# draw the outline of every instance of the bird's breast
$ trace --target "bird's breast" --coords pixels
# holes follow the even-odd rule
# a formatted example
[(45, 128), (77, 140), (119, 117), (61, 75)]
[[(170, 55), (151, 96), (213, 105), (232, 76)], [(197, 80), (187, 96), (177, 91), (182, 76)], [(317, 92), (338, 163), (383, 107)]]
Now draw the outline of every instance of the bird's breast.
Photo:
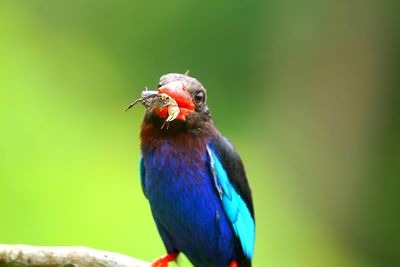
[(208, 165), (208, 159), (206, 151), (206, 145), (198, 142), (195, 144), (191, 143), (181, 144), (178, 145), (170, 140), (166, 140), (163, 142), (157, 142), (157, 145), (150, 149), (142, 149), (143, 159), (146, 172), (146, 186), (150, 195), (152, 191), (162, 191), (191, 190), (193, 186), (202, 186), (208, 179), (210, 171)]
[(222, 205), (214, 185), (213, 175), (209, 166), (209, 161), (205, 142), (204, 147), (198, 146), (173, 147), (169, 141), (161, 142), (150, 150), (142, 150), (144, 167), (146, 171), (145, 178), (145, 188), (151, 207), (154, 218), (167, 229), (177, 249), (195, 258), (201, 255), (218, 259), (233, 257), (234, 245), (234, 236), (223, 210)]

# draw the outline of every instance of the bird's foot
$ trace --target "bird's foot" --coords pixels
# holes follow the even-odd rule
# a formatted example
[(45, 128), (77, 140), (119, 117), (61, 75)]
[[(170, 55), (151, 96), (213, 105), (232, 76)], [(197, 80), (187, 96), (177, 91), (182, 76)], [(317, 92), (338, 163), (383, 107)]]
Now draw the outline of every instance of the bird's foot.
[(231, 260), (229, 267), (238, 267), (239, 266), (237, 262), (233, 260), (232, 262)]
[(171, 254), (167, 254), (155, 260), (151, 263), (151, 267), (168, 267), (169, 262), (173, 261), (177, 258), (178, 254), (179, 253), (169, 253)]

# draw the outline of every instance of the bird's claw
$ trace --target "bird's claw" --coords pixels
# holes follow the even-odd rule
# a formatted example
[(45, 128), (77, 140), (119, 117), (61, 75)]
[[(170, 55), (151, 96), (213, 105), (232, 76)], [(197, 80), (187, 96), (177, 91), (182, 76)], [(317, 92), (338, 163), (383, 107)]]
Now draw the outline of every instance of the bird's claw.
[(177, 258), (178, 254), (176, 253), (170, 253), (172, 254), (167, 254), (155, 260), (151, 263), (151, 267), (168, 267), (169, 262), (173, 261)]

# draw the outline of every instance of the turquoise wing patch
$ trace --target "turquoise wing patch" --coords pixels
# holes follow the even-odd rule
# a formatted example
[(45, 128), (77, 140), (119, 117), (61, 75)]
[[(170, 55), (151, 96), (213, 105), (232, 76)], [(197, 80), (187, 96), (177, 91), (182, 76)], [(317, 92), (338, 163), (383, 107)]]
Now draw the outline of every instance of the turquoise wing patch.
[(255, 223), (245, 203), (241, 197), (236, 191), (230, 181), (226, 172), (214, 150), (209, 146), (207, 147), (209, 155), (211, 167), (214, 177), (215, 185), (218, 191), (226, 214), (233, 227), (235, 233), (240, 241), (244, 254), (250, 259), (252, 258), (254, 250), (255, 234)]

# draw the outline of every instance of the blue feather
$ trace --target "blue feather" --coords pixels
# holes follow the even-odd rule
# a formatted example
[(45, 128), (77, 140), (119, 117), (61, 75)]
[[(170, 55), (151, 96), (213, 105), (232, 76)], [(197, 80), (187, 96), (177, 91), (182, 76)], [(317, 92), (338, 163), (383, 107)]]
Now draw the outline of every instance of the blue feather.
[(143, 160), (143, 156), (141, 154), (140, 157), (140, 162), (139, 166), (140, 174), (141, 184), (144, 195), (147, 197), (146, 189), (145, 176), (145, 169)]
[(216, 192), (212, 174), (209, 166), (209, 157), (206, 149), (202, 150), (189, 147), (187, 152), (180, 147), (172, 146), (167, 142), (158, 145), (157, 150), (143, 151), (143, 157), (141, 163), (141, 173), (143, 170), (142, 184), (147, 195), (157, 227), (168, 252), (184, 252), (195, 266), (228, 266), (232, 259), (240, 260), (243, 254), (240, 247), (236, 246), (237, 237), (230, 221), (224, 210), (220, 196)]
[(243, 251), (248, 258), (251, 259), (254, 251), (255, 231), (255, 223), (248, 208), (240, 195), (236, 191), (229, 179), (229, 178), (216, 153), (209, 145), (207, 148), (209, 153), (210, 161), (217, 189), (220, 191), (220, 195), (225, 212), (228, 218), (231, 223), (235, 233), (240, 241)]

